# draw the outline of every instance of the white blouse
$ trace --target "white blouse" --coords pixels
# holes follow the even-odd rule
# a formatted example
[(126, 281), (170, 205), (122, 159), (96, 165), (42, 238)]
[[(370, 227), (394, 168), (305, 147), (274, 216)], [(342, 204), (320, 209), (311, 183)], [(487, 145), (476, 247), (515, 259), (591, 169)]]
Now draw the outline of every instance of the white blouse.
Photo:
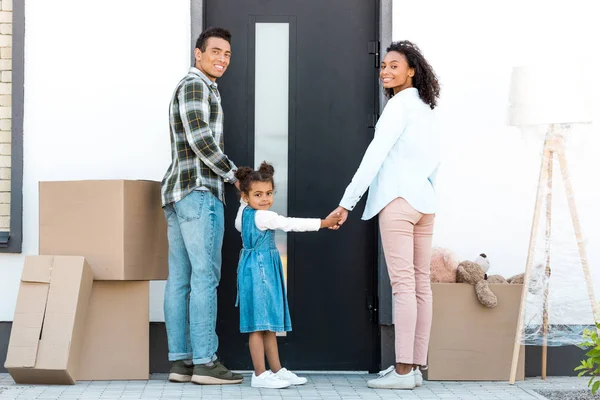
[[(258, 210), (255, 214), (255, 223), (258, 229), (262, 231), (269, 230), (282, 230), (286, 232), (297, 232), (320, 231), (321, 219), (313, 218), (292, 218), (282, 216), (272, 211), (266, 210)], [(238, 231), (242, 232), (242, 217), (244, 209), (249, 205), (242, 200), (240, 200), (240, 206), (238, 210), (235, 222), (235, 227)]]
[(433, 112), (419, 97), (417, 89), (409, 88), (400, 92), (389, 100), (376, 126), (374, 138), (367, 149), (360, 165), (339, 204), (349, 210), (353, 209), (368, 188), (369, 193), (362, 219), (367, 220), (377, 215), (385, 206), (398, 197), (404, 198), (413, 208), (424, 214), (436, 213), (435, 181), (441, 158), (438, 129), (435, 123)]

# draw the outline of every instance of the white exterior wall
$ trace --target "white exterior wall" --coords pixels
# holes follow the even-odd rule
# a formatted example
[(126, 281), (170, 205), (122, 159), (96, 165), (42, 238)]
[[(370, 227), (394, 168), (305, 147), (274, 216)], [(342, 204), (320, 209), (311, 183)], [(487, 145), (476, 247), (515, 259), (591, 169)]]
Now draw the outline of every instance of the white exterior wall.
[[(0, 254), (0, 321), (12, 321), (24, 256), (38, 254), (38, 182), (45, 180), (105, 179), (141, 179), (160, 180), (170, 161), (168, 129), (168, 106), (173, 89), (190, 66), (190, 1), (128, 0), (79, 1), (75, 0), (27, 0), (25, 7), (26, 29), (25, 52), (23, 219), (23, 255)], [(151, 306), (151, 319), (162, 321), (162, 282), (152, 283)]]
[[(26, 6), (24, 142), (24, 238), (22, 255), (0, 254), (0, 321), (12, 321), (24, 254), (38, 254), (38, 181), (81, 179), (161, 179), (169, 160), (167, 107), (173, 88), (189, 67), (190, 16), (189, 1), (128, 0), (124, 1), (28, 0)], [(440, 77), (443, 87), (438, 115), (444, 130), (445, 158), (438, 180), (441, 207), (437, 219), (434, 243), (456, 250), (461, 259), (470, 259), (485, 251), (492, 261), (492, 272), (508, 276), (524, 270), (539, 164), (539, 142), (524, 140), (519, 130), (505, 125), (511, 67), (532, 60), (564, 64), (564, 75), (556, 77), (556, 85), (569, 84), (569, 59), (576, 57), (597, 62), (600, 30), (586, 0), (554, 5), (541, 1), (415, 1), (393, 0), (393, 40), (408, 39), (418, 43)], [(600, 268), (600, 192), (597, 179), (600, 130), (596, 123), (592, 133), (584, 133), (569, 149), (580, 152), (570, 159), (574, 185), (592, 269)], [(162, 283), (154, 282), (151, 295), (151, 321), (162, 321)], [(600, 100), (594, 111), (600, 121)], [(600, 274), (594, 272), (595, 283), (600, 283)], [(599, 84), (593, 82), (597, 99)]]

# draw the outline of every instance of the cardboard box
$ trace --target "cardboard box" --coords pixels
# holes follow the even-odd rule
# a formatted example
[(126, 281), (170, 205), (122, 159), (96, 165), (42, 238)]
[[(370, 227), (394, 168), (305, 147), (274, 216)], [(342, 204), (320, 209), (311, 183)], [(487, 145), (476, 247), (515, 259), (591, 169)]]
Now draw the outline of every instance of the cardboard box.
[(92, 288), (93, 275), (90, 267), (84, 258), (75, 256), (66, 257), (56, 256), (27, 256), (25, 261), (17, 301), (5, 366), (17, 384), (74, 384), (78, 368), (89, 301)]
[(165, 280), (168, 275), (168, 258), (167, 227), (165, 217), (161, 207), (160, 183), (151, 181), (113, 180), (90, 180), (84, 181), (40, 182), (39, 187), (39, 254), (74, 255), (85, 256), (93, 271), (95, 280)]
[[(498, 305), (494, 308), (486, 308), (480, 304), (471, 285), (455, 283), (451, 284), (433, 283), (433, 320), (429, 350), (427, 380), (476, 381), (509, 380), (522, 289), (522, 285), (490, 284), (490, 288), (498, 298)], [(521, 347), (516, 380), (524, 380), (524, 362), (525, 348)]]
[(130, 282), (108, 281), (94, 281), (89, 307), (89, 313), (83, 333), (84, 338), (81, 354), (80, 367), (77, 373), (77, 380), (149, 380), (149, 281)]

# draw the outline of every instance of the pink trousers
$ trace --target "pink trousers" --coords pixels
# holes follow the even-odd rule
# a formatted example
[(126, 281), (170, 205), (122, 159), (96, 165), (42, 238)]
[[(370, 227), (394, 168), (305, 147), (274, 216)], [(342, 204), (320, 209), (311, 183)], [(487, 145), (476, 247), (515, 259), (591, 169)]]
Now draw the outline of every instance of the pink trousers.
[(385, 258), (391, 283), (394, 302), (395, 350), (397, 363), (413, 364), (425, 366), (427, 362), (427, 354), (432, 318), (432, 296), (430, 280), (430, 266), (433, 230), (435, 214), (423, 214), (417, 211), (403, 198), (397, 198), (385, 207), (379, 214), (380, 231)]

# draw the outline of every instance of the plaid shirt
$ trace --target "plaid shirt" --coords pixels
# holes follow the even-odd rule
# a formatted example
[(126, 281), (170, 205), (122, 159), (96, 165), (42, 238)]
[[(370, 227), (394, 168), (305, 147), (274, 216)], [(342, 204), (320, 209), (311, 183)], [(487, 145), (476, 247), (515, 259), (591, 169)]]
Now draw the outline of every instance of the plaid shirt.
[(223, 116), (217, 84), (211, 81), (197, 68), (191, 67), (187, 75), (178, 84), (171, 100), (169, 114), (172, 162), (163, 178), (161, 186), (162, 202), (163, 206), (180, 200), (195, 189), (202, 189), (209, 190), (220, 200), (224, 203), (224, 182), (235, 183), (234, 173), (236, 166), (223, 152)]

